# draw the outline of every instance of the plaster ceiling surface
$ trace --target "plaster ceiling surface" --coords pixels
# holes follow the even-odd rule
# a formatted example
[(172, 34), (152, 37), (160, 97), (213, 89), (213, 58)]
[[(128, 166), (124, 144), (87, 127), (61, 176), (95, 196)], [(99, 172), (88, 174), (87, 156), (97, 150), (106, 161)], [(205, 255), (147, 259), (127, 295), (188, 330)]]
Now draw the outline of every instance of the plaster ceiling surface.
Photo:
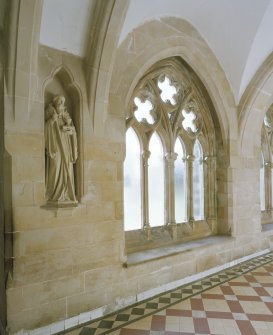
[[(249, 82), (262, 63), (273, 50), (273, 40), (272, 36), (273, 26), (273, 0), (148, 0), (130, 0), (127, 12), (120, 35), (119, 42), (120, 44), (132, 30), (148, 21), (168, 16), (180, 17), (193, 25), (205, 40), (215, 55), (223, 69), (230, 84), (237, 104)], [(66, 51), (84, 58), (90, 26), (91, 13), (95, 0), (44, 0), (40, 39), (41, 43), (57, 49)]]
[(40, 35), (40, 43), (56, 49), (66, 51), (75, 55), (82, 57), (85, 53), (88, 37), (88, 31), (90, 27), (93, 5), (94, 7), (95, 0), (44, 0), (43, 7)]
[(151, 1), (141, 0), (131, 0), (130, 4), (120, 37), (120, 44), (130, 31), (149, 20), (158, 19), (165, 16), (172, 16), (179, 17), (186, 20), (194, 26), (205, 40), (217, 58), (223, 69), (229, 82), (234, 95), (235, 101), (238, 103), (243, 92), (250, 80), (269, 53), (273, 51), (273, 40), (272, 35), (273, 27), (272, 12), (272, 0), (167, 0), (155, 0)]

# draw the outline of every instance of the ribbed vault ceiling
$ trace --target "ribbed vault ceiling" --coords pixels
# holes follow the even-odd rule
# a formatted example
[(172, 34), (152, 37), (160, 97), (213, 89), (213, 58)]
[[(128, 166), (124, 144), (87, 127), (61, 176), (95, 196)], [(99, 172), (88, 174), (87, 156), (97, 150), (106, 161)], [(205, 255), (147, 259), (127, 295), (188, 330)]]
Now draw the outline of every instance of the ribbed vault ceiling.
[[(131, 0), (127, 12), (120, 35), (119, 42), (121, 43), (132, 30), (150, 20), (158, 20), (165, 16), (172, 16), (179, 17), (191, 23), (203, 37), (219, 61), (226, 75), (231, 87), (236, 101), (238, 102), (249, 82), (262, 63), (273, 50), (273, 39), (272, 35), (273, 27), (273, 0), (162, 0)], [(91, 23), (95, 0), (44, 0), (40, 40), (42, 44), (83, 57), (85, 56)]]

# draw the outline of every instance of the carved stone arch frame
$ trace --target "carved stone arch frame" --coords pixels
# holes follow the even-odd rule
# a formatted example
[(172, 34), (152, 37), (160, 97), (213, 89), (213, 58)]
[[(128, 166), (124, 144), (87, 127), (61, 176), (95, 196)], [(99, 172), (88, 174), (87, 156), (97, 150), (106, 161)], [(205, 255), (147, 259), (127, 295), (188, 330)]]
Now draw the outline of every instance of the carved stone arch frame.
[[(206, 157), (209, 162), (204, 170), (204, 184), (207, 190), (204, 195), (205, 221), (212, 233), (216, 233), (216, 166), (214, 158), (215, 152), (215, 138), (214, 125), (211, 115), (205, 115), (211, 112), (204, 101), (209, 97), (204, 97), (202, 93), (196, 89), (199, 82), (195, 83), (191, 83), (192, 75), (183, 67), (178, 58), (168, 58), (154, 64), (141, 78), (133, 91), (128, 106), (131, 111), (128, 115), (127, 127), (131, 127), (138, 130), (143, 139), (147, 139), (144, 150), (148, 155), (142, 156), (142, 163), (144, 159), (145, 161), (143, 165), (147, 167), (149, 158), (149, 140), (156, 131), (160, 139), (163, 147), (164, 159), (164, 176), (165, 190), (164, 194), (165, 210), (165, 228), (170, 231), (172, 238), (177, 239), (177, 232), (174, 214), (174, 163), (176, 159), (176, 155), (174, 152), (174, 142), (178, 136), (181, 140), (182, 139), (185, 151), (187, 184), (187, 189), (192, 189), (192, 178), (193, 146), (198, 137), (202, 148), (202, 155)], [(141, 87), (145, 87), (148, 83), (161, 75), (161, 70), (164, 75), (170, 77), (170, 80), (177, 80), (177, 84), (182, 86), (180, 90), (189, 91), (191, 96), (196, 100), (198, 116), (201, 120), (201, 126), (200, 133), (189, 135), (182, 125), (178, 126), (181, 130), (176, 133), (175, 128), (176, 123), (181, 121), (179, 116), (183, 103), (183, 97), (187, 102), (188, 96), (182, 93), (182, 97), (175, 105), (175, 112), (177, 116), (172, 127), (167, 102), (163, 102), (160, 96), (160, 87), (154, 93), (156, 101), (156, 109), (161, 108), (159, 121), (154, 124), (144, 127), (142, 121), (138, 121), (134, 118), (132, 106), (132, 102), (135, 96), (141, 91)], [(188, 207), (187, 214), (189, 219), (193, 218), (193, 208), (192, 191), (187, 192), (188, 202), (187, 200)], [(150, 231), (148, 218), (144, 215), (144, 229)], [(148, 206), (148, 197), (146, 196), (143, 207)], [(148, 167), (142, 174), (148, 174)], [(175, 78), (171, 73), (175, 68)], [(206, 123), (203, 128), (202, 123)], [(148, 240), (150, 235), (148, 231)], [(169, 68), (173, 66), (173, 70)], [(208, 137), (209, 134), (213, 134)]]
[(68, 107), (68, 111), (72, 119), (77, 132), (78, 152), (78, 157), (77, 161), (74, 166), (75, 184), (75, 191), (78, 202), (80, 202), (84, 194), (84, 172), (83, 168), (84, 166), (83, 161), (84, 159), (83, 154), (84, 150), (83, 137), (83, 99), (81, 90), (79, 84), (75, 80), (73, 74), (68, 67), (64, 64), (62, 64), (52, 70), (50, 74), (44, 81), (42, 85), (42, 92), (44, 104), (44, 111), (54, 96), (59, 95), (63, 95), (66, 99), (66, 106)]
[[(227, 187), (229, 162), (228, 158), (229, 140), (237, 138), (237, 119), (235, 102), (227, 79), (217, 60), (197, 30), (183, 19), (172, 18), (173, 25), (177, 28), (172, 31), (167, 29), (164, 36), (160, 33), (164, 27), (168, 26), (170, 18), (166, 17), (158, 22), (154, 21), (148, 22), (138, 27), (128, 35), (128, 36), (120, 45), (117, 51), (113, 74), (111, 81), (110, 94), (110, 100), (115, 103), (109, 105), (109, 114), (118, 110), (120, 117), (125, 117), (128, 104), (139, 81), (146, 73), (152, 69), (155, 64), (168, 58), (174, 58), (176, 62), (179, 59), (192, 69), (191, 77), (195, 78), (198, 77), (209, 99), (207, 106), (209, 111), (212, 115), (213, 125), (215, 129), (217, 154), (217, 163), (221, 163), (221, 167), (217, 173), (217, 180), (220, 185), (219, 197), (222, 202), (218, 205), (220, 214), (217, 220), (217, 227), (221, 233), (229, 233), (229, 226), (233, 224), (233, 216), (221, 209), (228, 207), (228, 201), (232, 196), (232, 190)], [(208, 223), (214, 232), (216, 212), (216, 196), (214, 192), (210, 201), (210, 216), (214, 222)], [(211, 163), (216, 171), (216, 159), (212, 155), (210, 165)], [(149, 28), (152, 23), (153, 27), (153, 34), (151, 34)], [(211, 146), (210, 148), (211, 152), (215, 153)], [(139, 36), (145, 37), (139, 40)], [(137, 41), (137, 43), (132, 43), (132, 41)], [(216, 189), (215, 185), (211, 186)], [(203, 56), (205, 52), (206, 57)]]
[[(253, 167), (256, 172), (254, 177), (251, 182), (255, 182), (255, 186), (260, 183), (260, 177), (259, 173), (260, 167), (260, 157), (262, 148), (261, 146), (261, 142), (263, 131), (264, 118), (266, 114), (273, 102), (273, 53), (271, 53), (263, 63), (258, 70), (249, 84), (242, 97), (238, 106), (239, 120), (239, 149), (242, 156), (253, 161)], [(265, 184), (265, 192), (266, 198), (265, 207), (267, 207), (267, 211), (261, 211), (261, 206), (256, 206), (256, 212), (252, 211), (251, 215), (256, 216), (261, 218), (261, 220), (256, 220), (253, 228), (260, 232), (262, 224), (272, 223), (273, 219), (272, 196), (272, 182), (271, 165), (272, 159), (266, 152), (265, 162), (267, 167), (265, 170), (265, 178), (267, 181)], [(271, 159), (266, 162), (267, 158)]]

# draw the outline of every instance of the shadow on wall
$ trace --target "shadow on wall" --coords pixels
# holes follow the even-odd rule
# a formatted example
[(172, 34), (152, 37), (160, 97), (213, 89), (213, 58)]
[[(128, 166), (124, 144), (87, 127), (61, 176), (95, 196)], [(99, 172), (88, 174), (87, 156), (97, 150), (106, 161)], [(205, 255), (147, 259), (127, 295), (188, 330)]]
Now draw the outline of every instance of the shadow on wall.
[(2, 164), (0, 172), (0, 223), (1, 221), (0, 228), (0, 302), (0, 335), (5, 334), (6, 318), (6, 287), (8, 279), (12, 275), (13, 263), (13, 239), (12, 208), (11, 187), (12, 183), (11, 168), (11, 156), (1, 147), (1, 158)]

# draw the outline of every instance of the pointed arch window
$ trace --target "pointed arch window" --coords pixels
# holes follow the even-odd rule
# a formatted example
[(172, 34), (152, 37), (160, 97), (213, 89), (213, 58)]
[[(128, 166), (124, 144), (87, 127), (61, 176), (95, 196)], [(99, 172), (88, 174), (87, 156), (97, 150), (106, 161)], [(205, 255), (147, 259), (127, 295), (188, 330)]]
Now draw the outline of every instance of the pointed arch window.
[[(131, 249), (136, 250), (139, 244), (139, 250), (156, 247), (160, 243), (165, 246), (170, 240), (179, 241), (187, 240), (192, 236), (196, 238), (213, 234), (212, 228), (216, 223), (216, 207), (213, 200), (216, 196), (216, 165), (215, 161), (216, 150), (215, 131), (209, 108), (213, 105), (206, 103), (207, 98), (199, 87), (200, 82), (193, 79), (191, 71), (183, 65), (179, 58), (172, 58), (163, 61), (151, 68), (138, 82), (129, 101), (126, 122), (127, 131), (126, 140), (126, 159), (124, 165), (124, 217), (127, 243)], [(130, 128), (138, 134), (138, 146), (131, 141)], [(128, 176), (137, 180), (134, 191), (130, 189), (132, 182)], [(204, 169), (204, 157), (206, 157), (206, 168)], [(206, 193), (207, 206), (203, 200)], [(192, 223), (198, 220), (198, 226)], [(132, 224), (128, 222), (138, 220)], [(134, 170), (138, 167), (138, 173)]]

